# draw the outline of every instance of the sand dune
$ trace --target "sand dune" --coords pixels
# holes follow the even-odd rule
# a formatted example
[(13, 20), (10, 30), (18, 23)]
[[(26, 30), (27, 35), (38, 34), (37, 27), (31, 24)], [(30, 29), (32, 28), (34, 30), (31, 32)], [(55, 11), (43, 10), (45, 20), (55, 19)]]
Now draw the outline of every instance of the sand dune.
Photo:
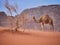
[[(30, 30), (25, 30), (25, 32), (20, 31), (16, 32), (7, 30), (2, 30), (4, 31), (0, 31), (0, 45), (60, 45), (60, 32), (47, 32), (45, 31), (44, 33), (44, 31)], [(22, 29), (21, 28), (21, 30), (22, 30)]]

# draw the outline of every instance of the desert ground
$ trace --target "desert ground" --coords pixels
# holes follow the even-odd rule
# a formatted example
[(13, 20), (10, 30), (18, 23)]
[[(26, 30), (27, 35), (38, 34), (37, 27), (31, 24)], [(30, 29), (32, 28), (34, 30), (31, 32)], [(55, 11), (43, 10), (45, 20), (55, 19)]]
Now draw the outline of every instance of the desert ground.
[(49, 31), (51, 32), (45, 31), (34, 30), (30, 29), (31, 30), (27, 29), (23, 32), (23, 29), (21, 29), (18, 31), (17, 32), (8, 30), (4, 28), (5, 29), (0, 28), (0, 45), (60, 45), (60, 32), (53, 32)]

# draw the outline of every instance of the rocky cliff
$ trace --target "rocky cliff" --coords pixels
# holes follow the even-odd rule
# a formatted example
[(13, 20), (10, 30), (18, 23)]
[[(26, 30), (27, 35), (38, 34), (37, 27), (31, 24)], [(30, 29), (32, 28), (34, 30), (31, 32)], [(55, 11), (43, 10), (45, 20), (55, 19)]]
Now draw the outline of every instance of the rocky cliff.
[[(24, 21), (28, 23), (25, 23), (25, 28), (28, 28), (33, 29), (33, 28), (37, 29), (41, 29), (41, 24), (39, 24), (35, 23), (33, 19), (31, 18), (34, 16), (35, 16), (37, 20), (43, 15), (47, 13), (48, 13), (49, 16), (51, 16), (54, 22), (54, 25), (55, 31), (60, 31), (60, 27), (59, 29), (60, 25), (60, 5), (50, 5), (46, 6), (41, 6), (33, 8), (23, 10), (21, 14), (20, 15), (21, 19), (22, 18), (24, 17), (26, 21)], [(47, 28), (47, 26), (44, 27)]]
[[(18, 15), (18, 16), (12, 17), (12, 18), (11, 22), (12, 20), (14, 25), (16, 25), (14, 23), (16, 22), (16, 18), (18, 17), (19, 22), (19, 26), (23, 28), (32, 29), (37, 29), (41, 30), (41, 24), (39, 23), (35, 23), (33, 19), (33, 16), (35, 16), (37, 20), (43, 15), (47, 14), (46, 13), (53, 19), (54, 27), (55, 31), (60, 31), (60, 5), (49, 5), (45, 6), (40, 6), (28, 9), (23, 10), (21, 14)], [(10, 27), (10, 22), (9, 21), (11, 20), (7, 19), (12, 16), (7, 16), (4, 12), (0, 12), (0, 26), (8, 26), (9, 25)], [(45, 30), (49, 30), (49, 25), (45, 25)]]

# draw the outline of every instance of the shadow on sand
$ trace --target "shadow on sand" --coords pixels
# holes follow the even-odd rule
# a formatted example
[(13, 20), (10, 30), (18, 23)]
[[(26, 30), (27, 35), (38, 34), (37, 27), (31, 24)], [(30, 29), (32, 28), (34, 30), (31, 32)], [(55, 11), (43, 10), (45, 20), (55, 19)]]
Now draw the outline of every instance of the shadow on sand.
[(21, 35), (19, 34), (24, 35), (30, 35), (30, 33), (26, 32), (20, 31), (8, 30), (2, 30), (1, 32), (0, 30), (0, 34), (8, 33), (13, 34), (18, 34)]

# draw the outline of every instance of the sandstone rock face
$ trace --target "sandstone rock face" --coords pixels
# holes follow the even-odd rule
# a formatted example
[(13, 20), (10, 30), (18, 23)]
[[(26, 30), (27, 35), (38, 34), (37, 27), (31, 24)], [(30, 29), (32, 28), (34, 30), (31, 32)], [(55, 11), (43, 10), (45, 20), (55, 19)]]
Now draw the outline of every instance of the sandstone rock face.
[[(26, 20), (25, 23), (26, 21), (25, 26), (25, 28), (38, 29), (42, 30), (41, 29), (41, 24), (38, 24), (33, 21), (32, 17), (35, 16), (37, 20), (43, 15), (47, 13), (48, 13), (48, 15), (52, 17), (54, 23), (54, 27), (55, 31), (60, 31), (60, 27), (59, 29), (60, 25), (60, 5), (50, 5), (46, 6), (41, 6), (33, 8), (23, 10), (23, 11), (20, 15), (20, 17), (24, 18), (22, 17), (24, 16)], [(50, 27), (48, 25), (44, 27), (47, 29), (49, 29), (46, 27)]]
[(13, 20), (14, 22), (13, 17), (14, 19), (13, 15), (11, 20), (11, 16), (6, 16), (8, 15), (4, 12), (0, 12), (0, 26), (5, 27), (6, 27), (10, 26), (11, 21)]
[[(41, 24), (39, 23), (35, 23), (34, 19), (33, 21), (33, 16), (35, 16), (37, 20), (40, 19), (41, 16), (46, 14), (46, 13), (53, 19), (54, 27), (55, 31), (60, 31), (60, 5), (50, 5), (46, 6), (41, 6), (33, 8), (23, 10), (22, 13), (17, 16), (13, 17), (13, 15), (11, 20), (13, 24), (15, 27), (16, 18), (18, 17), (19, 22), (19, 26), (22, 28), (33, 29), (37, 29), (41, 30)], [(0, 12), (0, 26), (6, 26), (4, 27), (10, 26), (10, 21), (9, 23), (10, 20), (8, 18), (12, 16), (7, 16), (4, 12)], [(45, 25), (45, 30), (49, 31), (47, 30), (49, 30), (49, 25)]]
[(8, 23), (6, 22), (7, 20), (7, 14), (6, 16), (5, 12), (0, 12), (0, 26), (6, 26), (4, 25)]

